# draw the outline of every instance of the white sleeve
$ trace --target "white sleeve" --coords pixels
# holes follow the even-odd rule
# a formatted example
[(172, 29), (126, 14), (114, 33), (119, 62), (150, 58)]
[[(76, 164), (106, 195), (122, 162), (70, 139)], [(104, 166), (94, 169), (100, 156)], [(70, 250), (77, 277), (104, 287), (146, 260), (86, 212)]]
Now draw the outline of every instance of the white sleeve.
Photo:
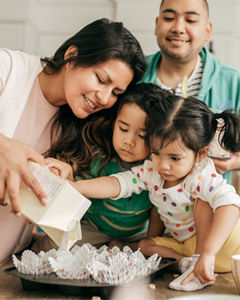
[(208, 202), (213, 209), (214, 212), (218, 207), (228, 205), (235, 205), (240, 207), (240, 197), (236, 192), (233, 186), (227, 183), (225, 179), (218, 173), (217, 173), (214, 165), (211, 159), (208, 164), (198, 175), (193, 177), (194, 180), (192, 194), (194, 198), (198, 197), (204, 201)]
[(114, 198), (112, 199), (114, 200), (118, 200), (116, 199), (129, 197), (133, 194), (131, 193), (139, 194), (144, 190), (149, 190), (149, 186), (150, 187), (152, 182), (153, 172), (148, 171), (151, 170), (153, 171), (152, 162), (148, 160), (145, 160), (144, 164), (136, 167), (133, 167), (130, 171), (122, 172), (112, 175), (110, 176), (113, 176), (117, 178), (120, 184), (120, 193), (118, 197)]
[(0, 49), (0, 96), (5, 86), (9, 76), (10, 70), (11, 72), (11, 67), (12, 63), (11, 58), (9, 54), (6, 50), (2, 49)]

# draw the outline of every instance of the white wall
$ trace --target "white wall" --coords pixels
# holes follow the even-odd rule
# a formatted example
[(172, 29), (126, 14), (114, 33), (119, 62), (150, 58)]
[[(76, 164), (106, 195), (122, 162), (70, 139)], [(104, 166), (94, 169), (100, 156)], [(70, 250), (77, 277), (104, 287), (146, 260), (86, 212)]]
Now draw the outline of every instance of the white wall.
[[(0, 47), (7, 47), (15, 49), (19, 49), (42, 56), (51, 56), (63, 41), (88, 23), (98, 18), (106, 17), (113, 20), (122, 21), (127, 28), (138, 38), (146, 54), (152, 53), (158, 50), (154, 34), (155, 17), (157, 16), (159, 8), (160, 0), (0, 0)], [(213, 23), (213, 46), (217, 56), (224, 62), (233, 66), (240, 70), (240, 17), (240, 0), (209, 0), (210, 12), (210, 18)]]

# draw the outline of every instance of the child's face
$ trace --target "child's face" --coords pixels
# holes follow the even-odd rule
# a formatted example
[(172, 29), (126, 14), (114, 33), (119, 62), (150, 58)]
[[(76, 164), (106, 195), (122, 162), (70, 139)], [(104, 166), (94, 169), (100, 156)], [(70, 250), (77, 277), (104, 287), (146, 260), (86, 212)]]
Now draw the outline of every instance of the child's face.
[(152, 158), (153, 164), (156, 169), (165, 181), (164, 187), (169, 187), (174, 186), (180, 183), (189, 173), (192, 169), (196, 161), (196, 157), (194, 151), (186, 147), (180, 139), (177, 139), (176, 141), (168, 143), (168, 141), (164, 142), (163, 147), (159, 150), (160, 141), (158, 140), (154, 141), (152, 149)]
[(124, 104), (119, 112), (115, 121), (113, 133), (113, 146), (115, 150), (119, 156), (123, 161), (129, 162), (133, 162), (143, 160), (149, 156), (149, 149), (145, 145), (145, 120), (147, 116), (145, 112), (141, 108), (135, 104)]

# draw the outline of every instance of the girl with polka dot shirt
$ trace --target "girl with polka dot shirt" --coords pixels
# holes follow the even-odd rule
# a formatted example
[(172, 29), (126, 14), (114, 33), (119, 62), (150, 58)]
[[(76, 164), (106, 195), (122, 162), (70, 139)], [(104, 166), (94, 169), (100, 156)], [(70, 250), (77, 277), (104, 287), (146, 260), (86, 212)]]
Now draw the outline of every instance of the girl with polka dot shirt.
[[(144, 190), (148, 190), (153, 207), (151, 213), (148, 232), (149, 238), (143, 240), (138, 244), (144, 255), (151, 255), (155, 253), (162, 257), (173, 257), (179, 264), (179, 270), (184, 273), (169, 284), (170, 288), (189, 291), (200, 289), (215, 282), (217, 275), (213, 273), (213, 267), (216, 272), (229, 272), (231, 268), (231, 255), (240, 254), (240, 227), (239, 216), (240, 198), (233, 187), (227, 183), (216, 171), (213, 161), (208, 157), (209, 145), (217, 129), (220, 131), (220, 145), (234, 156), (240, 151), (240, 117), (228, 110), (218, 114), (213, 113), (204, 102), (191, 97), (185, 99), (162, 90), (159, 94), (159, 99), (152, 109), (147, 127), (146, 143), (151, 148), (151, 160), (145, 160), (144, 164), (133, 168), (129, 171), (123, 172), (107, 177), (75, 182), (74, 186), (85, 196), (98, 198), (107, 197), (114, 199), (128, 197), (133, 193), (137, 194)], [(170, 236), (163, 235), (166, 229)], [(221, 128), (219, 128), (219, 119), (221, 119)]]

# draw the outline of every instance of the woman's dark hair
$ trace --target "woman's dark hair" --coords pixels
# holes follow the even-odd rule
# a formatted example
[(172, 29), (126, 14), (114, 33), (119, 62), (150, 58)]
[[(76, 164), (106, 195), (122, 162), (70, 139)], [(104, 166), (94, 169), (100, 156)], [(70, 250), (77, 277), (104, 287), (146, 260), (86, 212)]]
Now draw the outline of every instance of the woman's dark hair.
[[(147, 143), (154, 148), (156, 139), (160, 142), (160, 148), (162, 147), (164, 142), (172, 142), (180, 138), (185, 145), (185, 146), (194, 151), (196, 155), (202, 147), (208, 146), (218, 128), (220, 131), (219, 137), (222, 138), (218, 141), (223, 148), (232, 152), (236, 152), (240, 151), (240, 119), (239, 115), (233, 113), (229, 110), (226, 110), (221, 113), (216, 114), (212, 112), (204, 102), (193, 97), (189, 97), (184, 99), (165, 91), (162, 91), (162, 95), (156, 103), (150, 115), (150, 121), (147, 130)], [(223, 124), (220, 129), (219, 127), (218, 119), (223, 119)]]
[[(58, 72), (62, 67), (64, 65), (71, 61), (75, 62), (75, 66), (92, 66), (98, 63), (104, 62), (111, 59), (119, 59), (124, 62), (133, 70), (134, 74), (132, 84), (137, 83), (142, 77), (146, 69), (146, 63), (143, 52), (139, 43), (135, 37), (125, 28), (121, 22), (114, 22), (104, 18), (94, 21), (83, 28), (74, 35), (64, 42), (56, 52), (52, 58), (42, 58), (41, 60), (47, 64), (45, 70), (46, 73), (52, 74)], [(68, 59), (64, 59), (65, 53), (70, 46), (75, 46), (77, 50), (76, 56), (72, 56)]]
[[(140, 45), (136, 38), (119, 22), (113, 22), (107, 19), (103, 18), (90, 23), (73, 36), (63, 43), (52, 58), (43, 58), (42, 61), (46, 63), (44, 70), (45, 73), (50, 75), (59, 72), (63, 65), (71, 61), (75, 62), (75, 66), (92, 66), (98, 63), (113, 59), (118, 59), (126, 63), (134, 71), (134, 76), (129, 86), (134, 85), (141, 79), (146, 69), (146, 63), (144, 55)], [(72, 112), (68, 105), (64, 105), (60, 107), (53, 124), (51, 136), (52, 136), (52, 144), (49, 150), (45, 154), (45, 156), (50, 156), (65, 160), (73, 165), (75, 171), (77, 171), (79, 163), (86, 167), (92, 159), (93, 156), (99, 151), (95, 146), (100, 144), (108, 154), (108, 149), (109, 143), (105, 144), (109, 139), (109, 133), (106, 128), (109, 128), (108, 124), (112, 122), (112, 118), (116, 109), (118, 104), (116, 103), (111, 109), (100, 111), (92, 115), (85, 119), (78, 119)], [(64, 60), (65, 51), (71, 46), (75, 46), (77, 50), (76, 56), (72, 56)], [(92, 138), (92, 131), (96, 133)]]
[[(86, 119), (79, 121), (84, 121), (84, 125), (80, 122), (75, 124), (79, 124), (79, 128), (73, 128), (70, 124), (66, 124), (66, 134), (71, 128), (71, 132), (75, 130), (79, 135), (77, 139), (73, 139), (71, 143), (67, 143), (64, 136), (47, 154), (47, 156), (51, 156), (67, 162), (73, 166), (74, 174), (80, 174), (84, 177), (84, 170), (89, 167), (90, 164), (97, 155), (102, 155), (102, 161), (98, 173), (100, 173), (103, 167), (112, 159), (115, 154), (112, 144), (113, 126), (117, 116), (124, 104), (137, 104), (148, 116), (154, 104), (158, 99), (158, 95), (162, 90), (159, 86), (149, 83), (142, 83), (129, 87), (125, 93), (119, 96), (119, 100), (112, 108), (100, 111), (87, 117)], [(75, 136), (76, 133), (69, 133), (66, 137), (69, 141), (69, 135)], [(73, 115), (77, 122), (78, 119)]]

